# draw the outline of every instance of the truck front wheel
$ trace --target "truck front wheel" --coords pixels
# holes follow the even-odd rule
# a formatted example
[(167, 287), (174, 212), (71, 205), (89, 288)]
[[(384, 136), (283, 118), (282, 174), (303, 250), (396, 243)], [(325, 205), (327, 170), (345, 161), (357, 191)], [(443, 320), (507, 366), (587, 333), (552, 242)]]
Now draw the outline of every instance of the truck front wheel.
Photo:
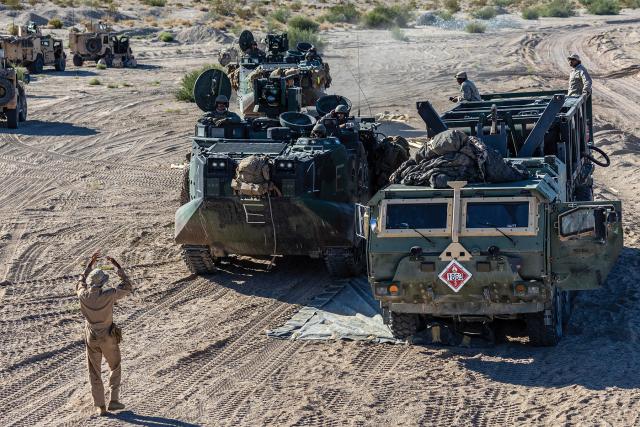
[(399, 313), (391, 312), (389, 326), (394, 337), (404, 340), (416, 334), (420, 323), (420, 317), (418, 314), (410, 313)]
[(72, 59), (73, 63), (74, 66), (81, 67), (83, 64), (83, 58), (79, 55), (75, 54)]
[(10, 129), (17, 129), (18, 127), (18, 110), (19, 109), (16, 108), (12, 109), (5, 109), (5, 114), (7, 121), (7, 127)]

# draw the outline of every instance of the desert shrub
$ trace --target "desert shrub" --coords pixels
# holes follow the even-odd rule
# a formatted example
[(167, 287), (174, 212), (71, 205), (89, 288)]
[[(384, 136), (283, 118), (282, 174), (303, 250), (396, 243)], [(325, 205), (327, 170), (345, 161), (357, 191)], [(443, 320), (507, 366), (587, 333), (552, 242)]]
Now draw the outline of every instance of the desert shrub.
[(465, 26), (464, 30), (469, 33), (484, 33), (486, 29), (485, 25), (479, 22), (470, 22)]
[(52, 18), (52, 19), (48, 21), (48, 27), (51, 28), (55, 29), (59, 29), (63, 28), (63, 22), (58, 18)]
[(363, 15), (363, 22), (366, 27), (371, 28), (390, 28), (395, 26), (400, 27), (405, 27), (411, 16), (410, 12), (408, 12), (407, 7), (398, 5), (392, 6), (377, 5), (374, 8)]
[(302, 8), (302, 3), (299, 1), (295, 1), (291, 3), (289, 7), (294, 11), (300, 11)]
[(444, 0), (443, 5), (447, 11), (448, 11), (453, 14), (460, 11), (460, 6), (458, 0)]
[(235, 6), (236, 6), (237, 2), (233, 0), (212, 0), (210, 3), (213, 11), (221, 15), (230, 16), (234, 10)]
[(21, 0), (2, 0), (4, 1), (0, 1), (0, 3), (2, 3), (8, 7), (9, 8), (15, 10), (19, 10), (23, 9), (22, 5), (20, 1)]
[(174, 41), (174, 37), (171, 33), (163, 31), (158, 36), (160, 41), (165, 42), (170, 42)]
[(196, 81), (199, 76), (205, 71), (211, 69), (222, 69), (220, 65), (210, 64), (204, 66), (200, 68), (189, 72), (185, 74), (182, 78), (178, 89), (175, 94), (177, 100), (181, 101), (190, 102), (195, 102), (195, 99), (193, 97), (193, 89)]
[(454, 19), (454, 17), (452, 13), (447, 10), (437, 10), (437, 11), (433, 13), (442, 19), (442, 20), (446, 21), (450, 21)]
[(108, 67), (105, 64), (101, 63), (97, 63), (96, 65), (96, 69), (100, 70), (104, 70)]
[(618, 0), (592, 0), (587, 6), (587, 10), (591, 13), (597, 15), (617, 15), (620, 10), (620, 5)]
[(401, 28), (397, 27), (393, 27), (391, 30), (391, 34), (394, 39), (405, 42), (409, 41), (408, 37)]
[(493, 18), (497, 15), (496, 9), (494, 7), (490, 6), (486, 6), (482, 8), (472, 11), (471, 14), (474, 18), (479, 19), (487, 20)]
[(239, 18), (244, 19), (248, 19), (252, 18), (254, 14), (253, 10), (249, 7), (239, 7), (235, 9), (235, 13)]
[(102, 84), (100, 80), (96, 78), (92, 78), (88, 83), (89, 85), (93, 85), (95, 86), (100, 85)]
[(107, 88), (112, 89), (118, 88), (118, 85), (114, 83), (108, 83), (107, 86)]
[(634, 9), (636, 8), (640, 8), (640, 0), (620, 0), (620, 5), (625, 8), (630, 8)]
[(572, 16), (575, 14), (574, 5), (568, 0), (553, 0), (548, 3), (541, 5), (539, 9), (540, 16), (549, 17), (559, 17), (564, 18)]
[(492, 4), (496, 6), (504, 8), (514, 5), (516, 2), (516, 0), (492, 0)]
[(155, 7), (164, 7), (166, 4), (166, 0), (141, 0), (144, 5)]
[(12, 65), (15, 70), (17, 79), (24, 82), (28, 80), (29, 80), (28, 73), (27, 69), (25, 67)]
[(289, 18), (291, 14), (291, 12), (286, 8), (282, 8), (283, 7), (276, 9), (272, 14), (271, 12), (270, 17), (281, 23), (286, 23)]
[(539, 17), (539, 12), (537, 8), (533, 7), (527, 7), (522, 10), (522, 17), (523, 19), (532, 20), (537, 20)]
[(360, 12), (357, 10), (356, 6), (352, 3), (345, 3), (343, 4), (338, 4), (330, 7), (328, 12), (323, 16), (327, 21), (332, 23), (343, 22), (352, 23), (357, 22), (360, 16)]
[(7, 31), (9, 35), (16, 36), (18, 35), (18, 26), (13, 24), (9, 24), (7, 28)]
[(319, 28), (319, 24), (313, 20), (304, 16), (300, 15), (296, 15), (287, 21), (287, 25), (291, 28), (296, 29), (302, 31), (318, 32)]
[(307, 42), (312, 44), (319, 49), (323, 48), (325, 44), (323, 39), (316, 32), (307, 30), (301, 30), (296, 28), (288, 27), (287, 32), (290, 46), (296, 46), (300, 42)]

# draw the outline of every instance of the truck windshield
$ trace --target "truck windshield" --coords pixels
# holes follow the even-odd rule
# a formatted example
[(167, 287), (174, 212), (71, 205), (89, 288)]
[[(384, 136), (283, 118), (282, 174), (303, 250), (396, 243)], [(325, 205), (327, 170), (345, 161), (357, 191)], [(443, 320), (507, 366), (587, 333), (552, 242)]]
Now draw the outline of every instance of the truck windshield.
[(529, 202), (482, 202), (480, 203), (468, 203), (466, 213), (466, 228), (524, 228), (528, 227), (529, 213)]
[(445, 203), (424, 203), (406, 204), (391, 204), (387, 205), (386, 225), (386, 229), (447, 229), (447, 209), (448, 205)]

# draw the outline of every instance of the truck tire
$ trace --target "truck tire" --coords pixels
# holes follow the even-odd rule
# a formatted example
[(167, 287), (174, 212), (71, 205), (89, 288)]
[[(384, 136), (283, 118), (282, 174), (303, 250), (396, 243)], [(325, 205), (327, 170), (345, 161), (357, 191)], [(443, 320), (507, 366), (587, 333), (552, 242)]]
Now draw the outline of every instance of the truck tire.
[(7, 127), (10, 129), (17, 129), (18, 127), (18, 110), (16, 109), (7, 109), (9, 108), (5, 109), (5, 114), (7, 121)]
[(193, 274), (200, 275), (204, 275), (214, 273), (216, 269), (213, 257), (208, 246), (184, 245), (182, 247), (182, 252), (184, 260), (188, 268)]
[(72, 59), (73, 65), (77, 67), (81, 67), (83, 64), (83, 59), (80, 55), (76, 54), (75, 54)]
[(55, 61), (55, 70), (61, 72), (65, 71), (66, 67), (66, 55), (62, 54), (63, 55), (58, 56)]
[(87, 52), (94, 54), (98, 53), (102, 48), (102, 43), (99, 37), (93, 37), (86, 40), (85, 45)]
[(189, 171), (190, 167), (187, 164), (183, 170), (182, 183), (180, 198), (180, 205), (182, 206), (190, 201), (190, 192)]
[(330, 248), (325, 251), (324, 261), (330, 276), (337, 278), (346, 278), (360, 275), (364, 270), (366, 253), (365, 252), (366, 249), (363, 240), (357, 247), (351, 248)]
[(44, 66), (44, 60), (42, 55), (40, 54), (39, 53), (36, 57), (35, 61), (33, 62), (27, 67), (29, 72), (32, 74), (39, 74), (43, 72)]
[(399, 313), (391, 312), (389, 326), (394, 337), (404, 340), (416, 334), (418, 330), (420, 319), (419, 314), (409, 313)]
[(0, 105), (6, 104), (12, 100), (15, 94), (15, 89), (12, 81), (0, 77)]
[(27, 104), (27, 99), (25, 91), (22, 87), (18, 87), (18, 121), (23, 122), (27, 120), (28, 109)]
[[(553, 297), (550, 309), (537, 313), (527, 314), (525, 318), (526, 326), (530, 341), (533, 346), (553, 346), (557, 345), (563, 335), (564, 325), (563, 314), (565, 314), (565, 298), (562, 291), (557, 288), (555, 288)], [(550, 326), (545, 324), (545, 314), (548, 310), (551, 322)]]

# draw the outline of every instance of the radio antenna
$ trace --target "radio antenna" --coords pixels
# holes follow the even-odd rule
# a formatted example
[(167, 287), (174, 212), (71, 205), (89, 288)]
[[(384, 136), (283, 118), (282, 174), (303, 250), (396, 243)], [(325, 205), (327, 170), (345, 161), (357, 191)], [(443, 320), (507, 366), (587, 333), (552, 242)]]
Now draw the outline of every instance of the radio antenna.
[(358, 95), (358, 116), (362, 115), (361, 114), (361, 105), (360, 90), (361, 92), (360, 85), (360, 68), (359, 47), (359, 37), (357, 29), (355, 32), (356, 34), (356, 38), (357, 60), (357, 84), (359, 88)]

